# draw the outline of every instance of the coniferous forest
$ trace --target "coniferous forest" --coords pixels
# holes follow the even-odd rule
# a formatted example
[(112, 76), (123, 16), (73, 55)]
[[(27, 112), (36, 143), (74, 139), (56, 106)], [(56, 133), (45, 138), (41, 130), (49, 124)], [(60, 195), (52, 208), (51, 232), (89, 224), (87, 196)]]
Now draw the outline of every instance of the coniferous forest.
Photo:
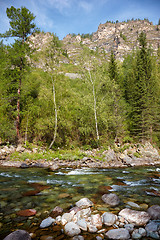
[[(0, 52), (0, 139), (1, 143), (7, 142), (12, 143), (33, 143), (55, 149), (59, 147), (72, 148), (79, 146), (90, 146), (93, 148), (100, 146), (112, 144), (114, 141), (125, 142), (138, 142), (149, 141), (160, 147), (160, 48), (155, 52), (148, 43), (145, 32), (140, 32), (137, 37), (138, 47), (131, 52), (125, 55), (123, 61), (119, 61), (115, 56), (114, 49), (110, 51), (109, 59), (105, 57), (105, 53), (101, 54), (86, 47), (84, 47), (78, 60), (78, 64), (64, 63), (59, 59), (69, 58), (63, 44), (55, 34), (51, 34), (51, 39), (49, 44), (45, 48), (40, 51), (33, 48), (29, 36), (40, 33), (40, 29), (38, 29), (34, 23), (35, 18), (34, 14), (24, 7), (18, 8), (7, 8), (6, 13), (10, 22), (10, 29), (5, 33), (1, 33)], [(3, 38), (14, 38), (14, 43), (10, 44), (5, 44)], [(43, 68), (36, 67), (36, 59), (43, 61)], [(64, 73), (72, 73), (79, 74), (74, 79), (69, 77)]]

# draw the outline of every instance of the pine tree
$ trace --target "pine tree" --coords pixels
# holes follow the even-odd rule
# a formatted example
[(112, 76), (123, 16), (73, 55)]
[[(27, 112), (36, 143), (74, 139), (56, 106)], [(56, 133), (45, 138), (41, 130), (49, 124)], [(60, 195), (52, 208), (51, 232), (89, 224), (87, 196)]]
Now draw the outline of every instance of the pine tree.
[(12, 66), (10, 66), (10, 69), (15, 70), (11, 72), (15, 75), (13, 77), (17, 83), (17, 107), (16, 128), (18, 142), (20, 139), (20, 106), (21, 86), (22, 80), (24, 77), (24, 72), (26, 71), (27, 67), (27, 55), (30, 55), (30, 49), (28, 43), (26, 42), (28, 35), (32, 34), (34, 32), (38, 30), (33, 22), (35, 18), (35, 17), (27, 8), (23, 7), (19, 8), (14, 8), (12, 5), (11, 8), (7, 8), (6, 12), (7, 16), (10, 20), (10, 29), (5, 33), (0, 35), (1, 37), (5, 37), (6, 38), (11, 37), (18, 38), (18, 40), (16, 39), (14, 44), (12, 45), (12, 49), (10, 52), (11, 62)]

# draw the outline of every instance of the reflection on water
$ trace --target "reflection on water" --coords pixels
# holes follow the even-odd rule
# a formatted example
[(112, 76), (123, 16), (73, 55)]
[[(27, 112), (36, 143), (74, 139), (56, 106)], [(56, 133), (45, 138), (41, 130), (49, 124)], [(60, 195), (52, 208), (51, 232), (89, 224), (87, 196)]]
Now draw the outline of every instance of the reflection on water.
[[(112, 169), (90, 169), (86, 168), (80, 169), (63, 169), (53, 172), (46, 169), (39, 169), (31, 168), (33, 169), (0, 168), (0, 210), (1, 208), (0, 219), (1, 233), (5, 234), (11, 230), (18, 228), (17, 227), (19, 223), (22, 228), (30, 229), (33, 222), (40, 222), (45, 211), (49, 211), (58, 205), (66, 210), (82, 197), (87, 197), (93, 201), (95, 205), (95, 208), (103, 209), (104, 205), (101, 199), (102, 194), (107, 193), (108, 191), (116, 193), (121, 198), (121, 204), (118, 210), (122, 209), (127, 201), (133, 201), (139, 204), (145, 203), (149, 206), (155, 204), (160, 204), (160, 167), (142, 167), (140, 168)], [(15, 215), (18, 210), (26, 209), (29, 208), (35, 208), (41, 217), (36, 217), (32, 219), (20, 219)]]

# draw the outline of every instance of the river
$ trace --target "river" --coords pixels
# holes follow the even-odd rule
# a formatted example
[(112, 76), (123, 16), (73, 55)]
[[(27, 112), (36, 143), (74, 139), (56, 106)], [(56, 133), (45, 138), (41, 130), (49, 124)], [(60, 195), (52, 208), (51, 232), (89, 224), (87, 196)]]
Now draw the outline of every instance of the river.
[[(114, 213), (117, 213), (126, 206), (127, 202), (131, 201), (140, 205), (142, 204), (150, 206), (156, 204), (160, 205), (160, 167), (157, 166), (153, 167), (126, 168), (120, 169), (91, 169), (87, 168), (77, 169), (73, 169), (67, 168), (58, 170), (53, 172), (46, 169), (38, 168), (30, 168), (26, 169), (14, 168), (0, 168), (0, 239), (2, 239), (13, 230), (20, 229), (25, 229), (30, 232), (36, 231), (41, 237), (42, 233), (39, 229), (39, 225), (42, 220), (49, 215), (50, 211), (56, 206), (59, 206), (66, 211), (72, 206), (74, 206), (75, 202), (84, 197), (86, 197), (93, 201), (95, 205), (94, 208), (101, 213), (105, 211), (110, 211)], [(103, 203), (101, 199), (102, 194), (112, 192), (117, 194), (121, 200), (121, 204), (115, 208), (110, 208)], [(24, 209), (36, 209), (37, 213), (35, 216), (29, 217), (21, 217), (16, 214), (19, 211)]]

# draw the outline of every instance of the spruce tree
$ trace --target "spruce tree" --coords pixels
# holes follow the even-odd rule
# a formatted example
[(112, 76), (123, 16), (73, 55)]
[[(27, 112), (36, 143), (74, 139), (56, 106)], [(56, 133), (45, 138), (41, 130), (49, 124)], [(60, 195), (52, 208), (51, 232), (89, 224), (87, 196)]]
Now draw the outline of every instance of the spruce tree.
[(108, 68), (109, 73), (109, 76), (111, 80), (117, 80), (117, 75), (118, 77), (117, 70), (117, 65), (114, 53), (112, 50), (111, 52), (109, 64), (109, 70)]
[(153, 130), (155, 125), (157, 121), (157, 116), (156, 112), (157, 106), (158, 91), (157, 86), (156, 79), (153, 73), (154, 73), (153, 57), (152, 54), (151, 49), (147, 47), (146, 35), (143, 31), (139, 36), (138, 41), (139, 39), (139, 48), (136, 53), (136, 55), (131, 57), (130, 64), (128, 61), (129, 68), (126, 73), (124, 84), (125, 93), (125, 97), (129, 105), (128, 111), (129, 115), (130, 126), (130, 130), (134, 136), (143, 140), (152, 140)]

